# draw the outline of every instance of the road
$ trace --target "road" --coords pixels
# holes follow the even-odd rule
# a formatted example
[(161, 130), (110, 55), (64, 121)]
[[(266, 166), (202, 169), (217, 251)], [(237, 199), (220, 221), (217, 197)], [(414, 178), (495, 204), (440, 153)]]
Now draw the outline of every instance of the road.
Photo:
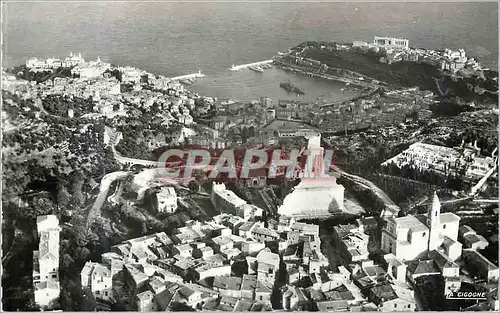
[(113, 195), (109, 196), (107, 199), (108, 202), (110, 202), (114, 204), (118, 204), (119, 202), (119, 198), (121, 195), (123, 191), (124, 186), (122, 182), (118, 182), (114, 192)]
[(148, 167), (158, 167), (158, 161), (153, 161), (138, 159), (125, 157), (121, 155), (117, 152), (115, 148), (117, 144), (118, 144), (122, 137), (120, 136), (116, 136), (114, 141), (110, 145), (114, 156), (116, 161), (120, 164), (124, 165), (127, 164), (133, 165), (138, 164)]
[(105, 175), (101, 181), (99, 193), (96, 200), (90, 210), (87, 217), (87, 227), (89, 227), (100, 211), (102, 206), (106, 200), (110, 185), (116, 180), (126, 178), (129, 174), (129, 172), (122, 171), (118, 171)]
[(363, 186), (368, 189), (372, 190), (378, 198), (382, 200), (386, 207), (390, 211), (396, 216), (401, 209), (390, 199), (388, 195), (372, 182), (364, 178), (360, 177), (356, 175), (350, 174), (342, 170), (333, 164), (331, 167), (332, 170), (353, 181), (358, 184)]

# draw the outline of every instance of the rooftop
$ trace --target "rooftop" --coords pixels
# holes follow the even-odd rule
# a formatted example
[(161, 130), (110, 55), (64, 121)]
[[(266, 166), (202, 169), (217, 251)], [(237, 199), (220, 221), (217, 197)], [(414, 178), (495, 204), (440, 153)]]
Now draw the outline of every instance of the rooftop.
[(319, 225), (313, 224), (309, 224), (300, 222), (296, 222), (291, 225), (291, 229), (294, 230), (307, 234), (319, 234)]
[(257, 276), (253, 275), (244, 274), (243, 277), (241, 286), (241, 290), (249, 290), (253, 291), (256, 288), (257, 284)]
[(458, 267), (458, 265), (453, 262), (450, 258), (443, 253), (437, 250), (434, 250), (430, 252), (429, 256), (434, 260), (436, 264), (441, 270), (441, 272), (444, 267)]
[(426, 275), (440, 273), (440, 271), (436, 264), (433, 260), (426, 260), (422, 261), (418, 261), (409, 263), (408, 267), (408, 271), (413, 274), (416, 275), (422, 275), (422, 274)]
[(396, 218), (394, 220), (395, 222), (397, 227), (401, 228), (410, 229), (414, 232), (419, 232), (428, 230), (428, 227), (419, 220), (419, 219), (412, 215)]
[(386, 301), (397, 299), (398, 297), (396, 293), (393, 289), (391, 285), (387, 284), (383, 284), (383, 285), (376, 286), (371, 288), (371, 291), (378, 299)]
[(224, 246), (230, 244), (234, 243), (233, 242), (230, 237), (224, 236), (218, 236), (213, 238), (212, 237), (212, 241), (216, 244), (220, 246)]
[(260, 227), (255, 227), (252, 231), (253, 234), (259, 234), (265, 236), (278, 238), (279, 236), (279, 234), (274, 231), (274, 230), (266, 228)]
[(213, 287), (216, 288), (227, 290), (240, 290), (241, 288), (242, 282), (242, 278), (238, 277), (224, 276), (215, 276), (213, 284)]
[(444, 224), (455, 222), (459, 222), (460, 221), (460, 217), (451, 212), (447, 212), (445, 213), (441, 213), (440, 216), (440, 221), (443, 225)]
[(177, 197), (176, 192), (174, 187), (162, 187), (158, 193), (157, 196), (159, 196), (167, 198), (173, 198)]

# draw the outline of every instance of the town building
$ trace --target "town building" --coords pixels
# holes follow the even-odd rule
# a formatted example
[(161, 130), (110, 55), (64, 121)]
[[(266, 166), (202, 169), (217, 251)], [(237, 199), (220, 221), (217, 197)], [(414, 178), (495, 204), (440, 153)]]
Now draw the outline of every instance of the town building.
[(237, 213), (236, 215), (240, 217), (246, 221), (257, 218), (262, 217), (263, 213), (262, 209), (252, 204), (245, 204), (241, 205), (236, 208)]
[(388, 219), (386, 227), (382, 231), (381, 247), (383, 251), (394, 254), (399, 259), (403, 261), (413, 260), (427, 255), (429, 251), (438, 250), (444, 252), (450, 259), (455, 260), (461, 256), (462, 246), (457, 240), (460, 217), (450, 212), (444, 213), (440, 213), (440, 206), (439, 198), (434, 194), (432, 204), (427, 215), (408, 216)]
[(307, 310), (309, 307), (309, 300), (306, 294), (304, 289), (294, 286), (285, 285), (281, 290), (283, 308), (286, 310)]
[(31, 58), (26, 61), (26, 68), (30, 69), (30, 71), (51, 70), (56, 69), (61, 67), (68, 68), (78, 65), (85, 62), (80, 52), (78, 55), (73, 55), (73, 53), (70, 53), (70, 56), (65, 58), (64, 62), (57, 58), (49, 58), (45, 59)]
[(89, 288), (96, 300), (109, 301), (112, 297), (112, 273), (109, 267), (103, 264), (88, 261), (83, 268), (80, 274), (81, 278), (81, 284), (82, 288)]
[(161, 187), (160, 191), (156, 194), (158, 210), (158, 212), (163, 213), (175, 213), (177, 209), (178, 206), (177, 201), (177, 195), (175, 190), (174, 187)]
[(406, 312), (415, 311), (416, 305), (414, 297), (411, 291), (408, 290), (397, 285), (385, 284), (384, 284), (371, 288), (368, 299), (372, 302), (378, 306), (380, 311), (389, 312)]
[(232, 191), (227, 189), (224, 183), (215, 183), (214, 181), (212, 188), (211, 199), (212, 203), (216, 209), (229, 214), (237, 215), (237, 208), (242, 205), (246, 204), (246, 201), (240, 198)]
[(476, 276), (489, 282), (498, 282), (499, 276), (499, 268), (490, 261), (483, 255), (477, 251), (469, 249), (465, 249), (463, 252), (463, 258), (466, 262), (466, 267), (468, 268), (472, 275)]
[(33, 279), (35, 299), (35, 303), (42, 307), (51, 307), (54, 300), (58, 298), (60, 293), (59, 270), (59, 258), (60, 232), (61, 230), (57, 216), (53, 215), (37, 216), (37, 231), (39, 239), (39, 249), (33, 252)]
[(404, 39), (389, 37), (379, 37), (375, 36), (374, 39), (373, 43), (376, 45), (383, 46), (381, 47), (388, 48), (410, 49), (409, 48), (409, 41), (408, 39)]
[(368, 259), (369, 254), (368, 249), (369, 236), (360, 231), (360, 228), (345, 227), (345, 225), (334, 226), (334, 239), (336, 244), (339, 249), (341, 256), (347, 265), (353, 262), (359, 262)]
[(489, 242), (482, 236), (477, 234), (476, 231), (469, 226), (467, 225), (461, 225), (459, 229), (459, 239), (463, 244), (466, 249), (479, 250), (485, 249), (489, 244)]
[(445, 286), (444, 290), (446, 291), (450, 290), (454, 291), (458, 291), (460, 289), (461, 285), (460, 271), (460, 267), (442, 252), (437, 250), (435, 250), (430, 252), (429, 256), (435, 263), (439, 269), (445, 281)]
[(111, 64), (101, 61), (99, 56), (96, 61), (92, 61), (78, 64), (78, 65), (71, 69), (71, 74), (81, 78), (85, 78), (86, 79), (99, 77), (103, 75), (111, 66)]
[(382, 166), (393, 164), (400, 168), (406, 166), (410, 166), (416, 169), (423, 170), (430, 170), (445, 175), (453, 173), (457, 174), (460, 169), (465, 169), (464, 178), (473, 179), (479, 179), (485, 176), (491, 170), (496, 167), (498, 160), (496, 157), (481, 157), (479, 154), (480, 150), (477, 146), (477, 142), (473, 145), (462, 147), (451, 148), (418, 142), (413, 144), (407, 149), (394, 157), (382, 163)]
[(397, 258), (391, 253), (392, 254), (388, 254), (384, 255), (384, 259), (387, 265), (387, 273), (392, 277), (394, 281), (401, 283), (405, 283), (406, 282), (407, 270), (407, 264), (403, 262)]

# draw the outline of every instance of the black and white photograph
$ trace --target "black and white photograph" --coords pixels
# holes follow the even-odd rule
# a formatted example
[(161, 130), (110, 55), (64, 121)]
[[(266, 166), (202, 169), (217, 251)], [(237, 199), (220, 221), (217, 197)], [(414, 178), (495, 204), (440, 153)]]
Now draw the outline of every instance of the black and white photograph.
[(1, 111), (2, 311), (169, 311), (210, 312), (309, 311), (338, 312), (499, 311), (499, 166), (498, 1), (489, 1), (245, 1), (1, 1)]

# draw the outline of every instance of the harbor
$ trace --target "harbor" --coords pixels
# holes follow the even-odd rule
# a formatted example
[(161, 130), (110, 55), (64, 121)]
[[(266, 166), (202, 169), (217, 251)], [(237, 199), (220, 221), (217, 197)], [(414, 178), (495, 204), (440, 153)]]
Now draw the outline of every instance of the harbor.
[(355, 85), (347, 86), (343, 83), (318, 77), (312, 77), (293, 72), (287, 71), (274, 66), (261, 73), (250, 71), (222, 71), (212, 74), (201, 80), (197, 80), (188, 88), (192, 91), (201, 94), (210, 94), (219, 99), (229, 99), (241, 101), (250, 101), (264, 97), (272, 99), (273, 103), (278, 103), (278, 100), (297, 100), (298, 97), (296, 93), (287, 91), (285, 88), (279, 86), (281, 82), (289, 82), (296, 86), (306, 94), (300, 94), (300, 101), (309, 102), (316, 102), (319, 100), (322, 104), (345, 100), (350, 98), (356, 95), (358, 90)]

